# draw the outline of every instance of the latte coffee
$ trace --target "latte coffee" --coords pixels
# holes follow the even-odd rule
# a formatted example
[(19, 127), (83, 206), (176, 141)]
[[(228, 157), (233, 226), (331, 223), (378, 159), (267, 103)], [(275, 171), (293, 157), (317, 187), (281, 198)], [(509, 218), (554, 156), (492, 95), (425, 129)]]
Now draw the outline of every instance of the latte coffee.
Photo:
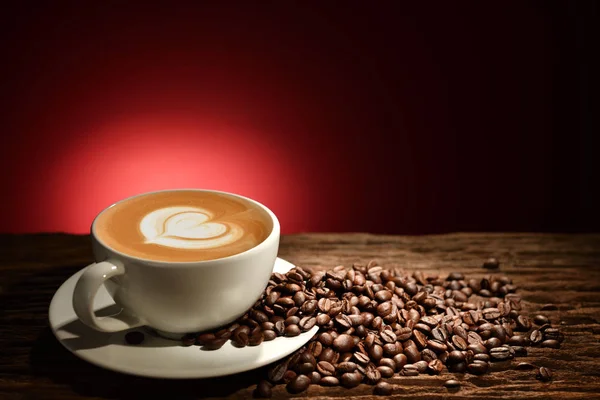
[(106, 246), (126, 255), (149, 260), (176, 262), (186, 262), (212, 260), (239, 254), (256, 246), (267, 238), (273, 229), (273, 223), (268, 213), (259, 206), (247, 200), (223, 193), (188, 190), (176, 190), (152, 193), (136, 196), (119, 202), (102, 212), (94, 221), (92, 229), (99, 240)]

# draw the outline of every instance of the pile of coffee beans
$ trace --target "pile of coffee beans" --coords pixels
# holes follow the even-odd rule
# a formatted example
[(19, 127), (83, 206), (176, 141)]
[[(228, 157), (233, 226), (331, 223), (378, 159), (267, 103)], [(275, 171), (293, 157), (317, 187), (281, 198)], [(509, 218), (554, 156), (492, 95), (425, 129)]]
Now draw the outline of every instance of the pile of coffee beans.
[[(479, 375), (487, 373), (491, 362), (500, 362), (526, 355), (528, 346), (559, 348), (565, 336), (541, 314), (532, 319), (521, 313), (521, 298), (515, 294), (517, 287), (505, 276), (468, 279), (460, 273), (451, 273), (447, 277), (427, 276), (420, 272), (408, 274), (399, 269), (385, 269), (373, 261), (367, 265), (339, 266), (331, 270), (310, 273), (297, 266), (285, 274), (274, 273), (263, 295), (246, 314), (230, 325), (216, 331), (190, 334), (181, 339), (184, 345), (199, 345), (207, 349), (218, 349), (229, 340), (237, 347), (255, 346), (280, 336), (296, 336), (318, 325), (319, 331), (306, 346), (268, 369), (266, 380), (259, 383), (254, 395), (270, 398), (272, 385), (283, 383), (290, 393), (300, 393), (312, 385), (354, 387), (362, 383), (374, 385), (374, 393), (384, 395), (392, 394), (393, 386), (382, 380), (396, 376), (415, 376), (421, 374), (439, 374), (445, 369), (451, 372)], [(552, 379), (550, 370), (543, 367), (537, 371), (537, 378), (543, 382)], [(444, 385), (454, 389), (461, 383), (450, 379)]]

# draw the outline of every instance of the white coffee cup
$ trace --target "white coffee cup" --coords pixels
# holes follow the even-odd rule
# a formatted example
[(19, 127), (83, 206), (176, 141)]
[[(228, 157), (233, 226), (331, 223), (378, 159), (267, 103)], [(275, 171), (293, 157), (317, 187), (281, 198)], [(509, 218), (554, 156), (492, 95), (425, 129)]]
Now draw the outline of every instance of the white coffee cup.
[[(96, 330), (106, 332), (115, 332), (142, 326), (149, 326), (164, 336), (176, 339), (187, 333), (199, 332), (223, 326), (244, 314), (260, 296), (268, 284), (278, 252), (280, 233), (280, 225), (274, 213), (265, 206), (251, 199), (229, 193), (224, 193), (255, 204), (267, 212), (272, 222), (272, 230), (265, 240), (256, 246), (244, 252), (218, 259), (193, 262), (171, 262), (146, 260), (127, 255), (110, 248), (99, 240), (94, 229), (96, 218), (92, 224), (91, 233), (95, 263), (88, 266), (76, 284), (73, 299), (74, 310), (83, 323)], [(118, 306), (123, 308), (117, 315), (102, 317), (95, 316), (93, 305), (96, 294), (102, 285), (106, 287)]]

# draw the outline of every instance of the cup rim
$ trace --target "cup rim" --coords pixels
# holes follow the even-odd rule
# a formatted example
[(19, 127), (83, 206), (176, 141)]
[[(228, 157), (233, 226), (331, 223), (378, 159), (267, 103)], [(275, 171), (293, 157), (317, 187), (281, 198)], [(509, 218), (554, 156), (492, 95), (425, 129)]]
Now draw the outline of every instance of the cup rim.
[[(174, 189), (165, 189), (140, 193), (135, 195), (124, 198), (111, 204), (100, 211), (93, 219), (90, 230), (91, 235), (100, 245), (116, 255), (125, 259), (136, 262), (157, 267), (165, 266), (186, 266), (190, 267), (199, 266), (206, 264), (215, 264), (227, 262), (249, 255), (260, 250), (269, 245), (270, 242), (280, 235), (280, 224), (278, 219), (274, 213), (265, 205), (251, 198), (235, 193), (210, 189), (186, 188), (176, 188)], [(171, 192), (179, 192), (182, 191), (207, 192), (226, 195), (247, 201), (256, 205), (265, 211), (271, 219), (273, 225), (270, 233), (261, 243), (243, 252), (220, 258), (207, 260), (187, 261), (164, 261), (134, 256), (121, 252), (107, 245), (95, 232), (95, 226), (98, 219), (104, 212), (126, 201), (139, 197), (158, 193)]]

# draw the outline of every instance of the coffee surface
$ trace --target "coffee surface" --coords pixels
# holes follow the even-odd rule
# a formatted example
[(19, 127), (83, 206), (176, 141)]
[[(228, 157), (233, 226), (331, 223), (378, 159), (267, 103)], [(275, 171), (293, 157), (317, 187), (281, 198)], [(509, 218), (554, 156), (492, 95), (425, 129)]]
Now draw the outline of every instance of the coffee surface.
[(96, 235), (104, 244), (113, 249), (131, 256), (152, 260), (181, 262), (211, 260), (238, 254), (256, 246), (266, 239), (272, 230), (272, 222), (266, 211), (251, 202), (219, 192), (184, 191), (170, 191), (141, 195), (119, 202), (101, 213), (96, 220), (93, 228)]

